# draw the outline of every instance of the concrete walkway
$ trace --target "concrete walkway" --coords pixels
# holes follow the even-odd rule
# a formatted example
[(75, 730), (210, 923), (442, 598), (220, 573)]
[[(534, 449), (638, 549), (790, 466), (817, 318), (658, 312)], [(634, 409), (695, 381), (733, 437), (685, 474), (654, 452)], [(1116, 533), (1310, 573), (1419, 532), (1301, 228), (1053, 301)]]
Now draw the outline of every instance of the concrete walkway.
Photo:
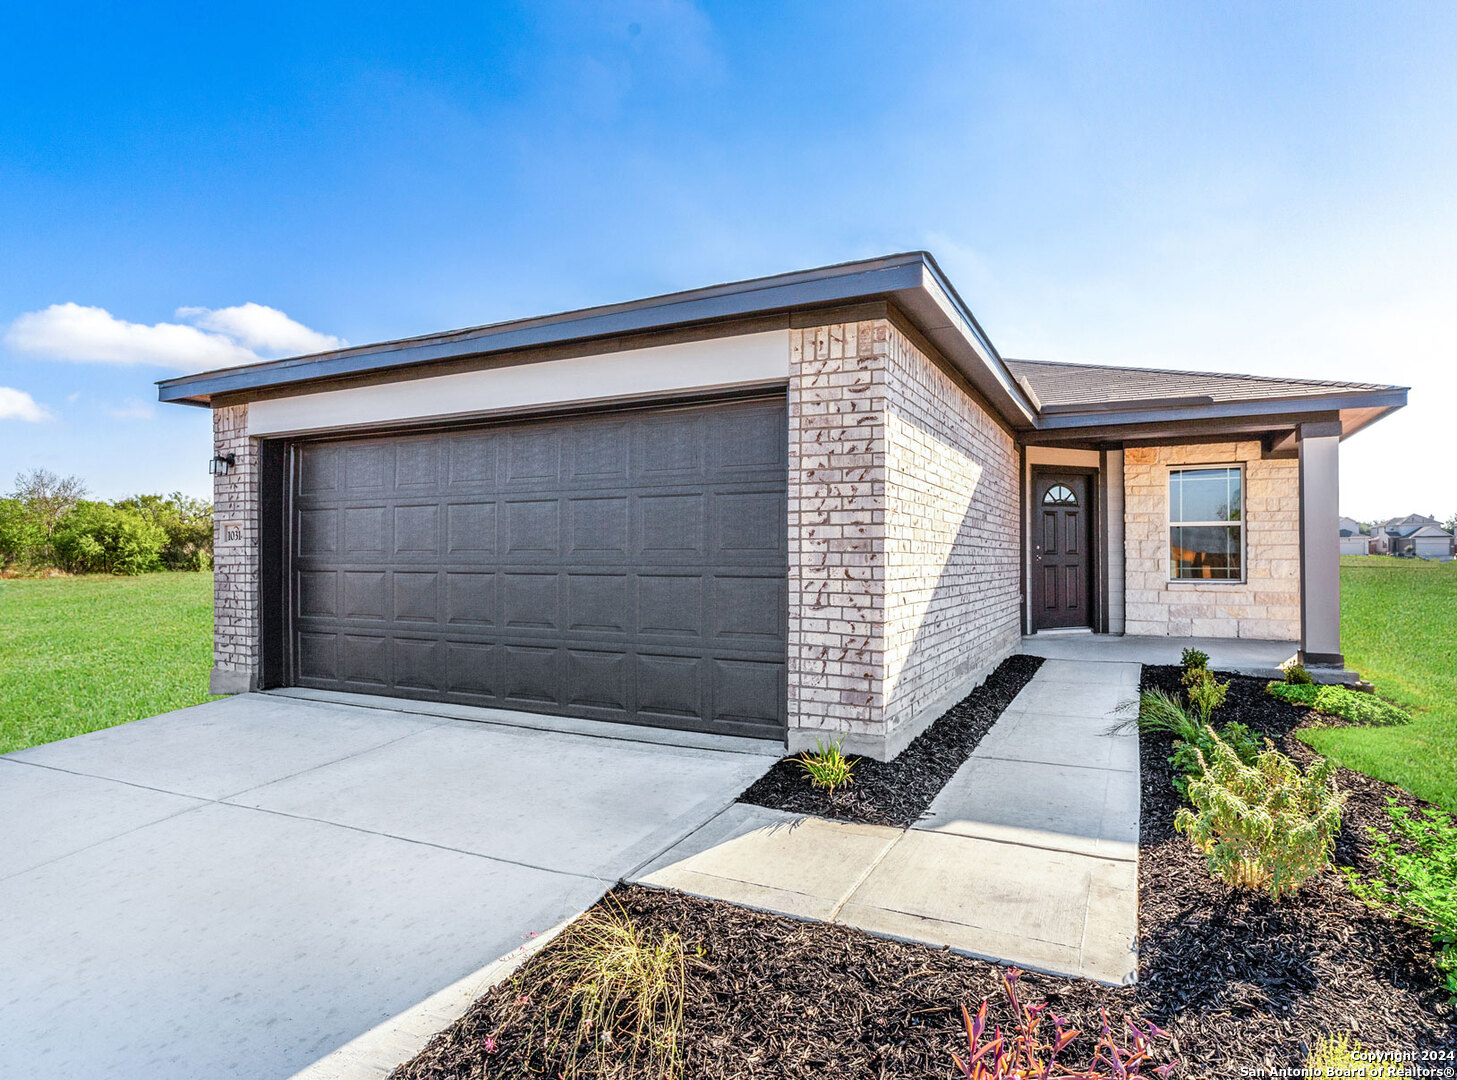
[[(1096, 634), (1085, 631), (1055, 631), (1043, 631), (1023, 638), (1021, 653), (1048, 658), (1100, 662), (1126, 662), (1155, 665), (1178, 665), (1184, 648), (1195, 648), (1208, 653), (1212, 669), (1267, 679), (1283, 679), (1281, 664), (1296, 657), (1299, 643), (1274, 640), (1214, 638), (1189, 638)], [(1316, 682), (1350, 684), (1359, 680), (1359, 675), (1350, 669), (1313, 667), (1309, 671)]]
[(1140, 785), (1137, 735), (1109, 735), (1119, 704), (1136, 696), (1140, 664), (1048, 660), (1013, 702), (917, 824), (908, 830), (834, 822), (742, 804), (732, 806), (639, 872), (634, 880), (803, 918), (840, 923), (895, 938), (921, 942), (1050, 972), (1118, 984), (1133, 982), (1137, 968), (1137, 854)]
[[(780, 750), (773, 744), (733, 739), (706, 740), (622, 725), (571, 722), (571, 732), (544, 730), (540, 716), (513, 723), (513, 714), (368, 701), (370, 706), (247, 694), (0, 757), (0, 1076), (64, 1079), (284, 1077), (594, 903), (619, 877), (709, 820), (770, 766)], [(412, 1050), (382, 1064), (380, 1076)]]

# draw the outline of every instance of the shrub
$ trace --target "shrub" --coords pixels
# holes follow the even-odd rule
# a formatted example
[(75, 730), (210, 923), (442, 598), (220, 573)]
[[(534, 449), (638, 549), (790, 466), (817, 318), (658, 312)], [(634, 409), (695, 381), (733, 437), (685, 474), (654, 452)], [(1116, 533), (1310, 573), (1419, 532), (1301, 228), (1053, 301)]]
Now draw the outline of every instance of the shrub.
[(1457, 1000), (1457, 825), (1450, 814), (1432, 808), (1416, 812), (1388, 800), (1392, 832), (1369, 829), (1373, 844), (1371, 855), (1378, 868), (1374, 877), (1367, 881), (1348, 868), (1347, 878), (1354, 893), (1373, 907), (1384, 910), (1430, 932), (1438, 951), (1436, 963), (1449, 993)]
[(1327, 1035), (1319, 1040), (1304, 1060), (1308, 1076), (1351, 1076), (1375, 1078), (1400, 1075), (1398, 1070), (1409, 1065), (1396, 1058), (1382, 1058), (1365, 1051), (1360, 1041), (1344, 1033)]
[(1175, 744), (1174, 751), (1168, 760), (1178, 773), (1172, 783), (1182, 798), (1188, 800), (1188, 786), (1191, 781), (1203, 775), (1204, 763), (1212, 756), (1215, 736), (1235, 751), (1242, 764), (1253, 765), (1262, 749), (1260, 743), (1246, 725), (1233, 721), (1216, 731), (1208, 726), (1201, 726), (1193, 741), (1180, 741)]
[[(1140, 1077), (1143, 1065), (1152, 1061), (1153, 1040), (1165, 1034), (1150, 1023), (1141, 1027), (1130, 1019), (1124, 1042), (1115, 1039), (1105, 1008), (1102, 1013), (1102, 1030), (1095, 1047), (1094, 1061), (1088, 1070), (1073, 1070), (1057, 1063), (1056, 1059), (1082, 1032), (1067, 1029), (1063, 1020), (1048, 1012), (1046, 1003), (1030, 1006), (1021, 1003), (1015, 986), (1022, 973), (1014, 968), (1003, 972), (1003, 986), (1016, 1019), (1014, 1028), (1005, 1034), (998, 1026), (987, 1039), (988, 1002), (984, 999), (975, 1017), (962, 1005), (967, 1042), (967, 1058), (951, 1054), (958, 1075), (969, 1080), (1039, 1080), (1056, 1077), (1102, 1080), (1113, 1077)], [(1054, 1029), (1051, 1042), (1045, 1042), (1038, 1032), (1045, 1018), (1051, 1020)], [(1165, 1079), (1175, 1066), (1171, 1063), (1156, 1067), (1153, 1074)]]
[(853, 782), (853, 771), (855, 763), (843, 754), (842, 741), (838, 739), (825, 746), (817, 739), (814, 752), (804, 751), (796, 761), (808, 775), (813, 786), (827, 789), (832, 797), (836, 789)]
[(161, 569), (160, 554), (167, 541), (166, 531), (134, 511), (97, 502), (81, 501), (61, 519), (50, 539), (62, 568), (74, 573), (99, 573), (136, 574)]
[(1189, 670), (1185, 677), (1186, 694), (1192, 706), (1203, 724), (1208, 724), (1212, 713), (1224, 704), (1228, 694), (1228, 682), (1220, 683), (1207, 668)]
[(27, 511), (23, 503), (17, 498), (0, 499), (0, 569), (14, 566), (29, 567), (45, 562), (46, 536), (43, 527), (35, 516)]
[(168, 570), (193, 571), (211, 569), (213, 548), (213, 508), (210, 503), (175, 492), (171, 496), (141, 495), (121, 500), (113, 504), (118, 509), (133, 511), (166, 532), (166, 541), (159, 555), (161, 566)]
[(1331, 685), (1297, 684), (1270, 682), (1266, 689), (1271, 696), (1290, 704), (1310, 708), (1318, 712), (1337, 717), (1351, 724), (1374, 726), (1390, 726), (1409, 723), (1411, 718), (1405, 710), (1372, 694), (1350, 690), (1344, 687)]
[(1196, 648), (1186, 648), (1182, 650), (1180, 664), (1186, 673), (1192, 670), (1207, 670), (1211, 659), (1207, 653)]
[(1290, 662), (1283, 666), (1285, 683), (1292, 685), (1313, 685), (1314, 681), (1306, 668), (1301, 664), (1294, 662)]
[(1180, 808), (1175, 815), (1175, 829), (1188, 834), (1196, 849), (1207, 855), (1212, 873), (1233, 887), (1264, 890), (1275, 899), (1299, 889), (1307, 878), (1329, 864), (1339, 828), (1343, 799), (1333, 787), (1331, 763), (1321, 758), (1306, 772), (1271, 746), (1247, 766), (1229, 745), (1216, 738), (1210, 758), (1201, 757), (1202, 775), (1190, 780), (1187, 793), (1192, 806)]
[(682, 941), (677, 933), (664, 933), (655, 938), (636, 927), (621, 908), (591, 912), (568, 928), (554, 947), (556, 959), (547, 976), (534, 983), (524, 974), (516, 984), (539, 1017), (532, 1031), (545, 1054), (561, 1064), (551, 1072), (566, 1078), (631, 1074), (672, 1080), (681, 1075), (685, 959)]

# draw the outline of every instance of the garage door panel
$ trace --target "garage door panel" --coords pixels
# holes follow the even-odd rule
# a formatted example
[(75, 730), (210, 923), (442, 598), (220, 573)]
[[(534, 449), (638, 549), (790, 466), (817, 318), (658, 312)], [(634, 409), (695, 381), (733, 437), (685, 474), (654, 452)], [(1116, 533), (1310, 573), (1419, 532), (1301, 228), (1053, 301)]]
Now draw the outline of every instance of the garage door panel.
[(446, 619), (449, 624), (459, 626), (491, 627), (497, 623), (497, 600), (498, 576), (495, 572), (453, 571), (446, 574)]
[(779, 736), (785, 719), (786, 487), (785, 405), (772, 401), (523, 423), (516, 426), (299, 444), (294, 473), (294, 620), (292, 678), (302, 685), (568, 714), (670, 727)]
[(567, 630), (573, 632), (590, 632), (623, 635), (628, 634), (630, 623), (630, 577), (626, 574), (571, 573), (567, 575)]
[(665, 718), (692, 721), (704, 716), (702, 658), (697, 656), (650, 654), (637, 654), (636, 661), (638, 712)]
[(636, 579), (637, 605), (637, 630), (639, 634), (652, 637), (686, 638), (696, 641), (703, 636), (703, 577), (697, 574), (663, 575), (639, 574)]
[(494, 556), (497, 551), (497, 504), (493, 501), (453, 502), (447, 504), (447, 552), (452, 555), (479, 555)]

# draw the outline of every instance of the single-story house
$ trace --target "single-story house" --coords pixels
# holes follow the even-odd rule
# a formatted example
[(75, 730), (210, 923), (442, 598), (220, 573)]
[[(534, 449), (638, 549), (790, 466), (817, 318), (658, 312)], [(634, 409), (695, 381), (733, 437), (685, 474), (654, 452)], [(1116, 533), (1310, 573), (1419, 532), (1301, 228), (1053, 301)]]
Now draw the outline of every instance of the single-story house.
[(1342, 516), (1338, 519), (1339, 551), (1342, 556), (1353, 555), (1362, 556), (1371, 554), (1371, 538), (1360, 523), (1349, 517)]
[(1340, 665), (1337, 511), (1339, 442), (1407, 402), (1400, 386), (1004, 360), (928, 253), (914, 252), (560, 314), (177, 377), (159, 384), (160, 400), (211, 408), (215, 430), (216, 582), (215, 693), (288, 686), (403, 697), (779, 739), (796, 749), (837, 733), (852, 752), (890, 757), (1034, 632), (1243, 637), (1295, 641), (1306, 663)]
[(1454, 556), (1453, 534), (1442, 526), (1435, 518), (1414, 513), (1403, 518), (1394, 518), (1373, 527), (1371, 544), (1374, 554), (1409, 556), (1428, 559), (1449, 560)]

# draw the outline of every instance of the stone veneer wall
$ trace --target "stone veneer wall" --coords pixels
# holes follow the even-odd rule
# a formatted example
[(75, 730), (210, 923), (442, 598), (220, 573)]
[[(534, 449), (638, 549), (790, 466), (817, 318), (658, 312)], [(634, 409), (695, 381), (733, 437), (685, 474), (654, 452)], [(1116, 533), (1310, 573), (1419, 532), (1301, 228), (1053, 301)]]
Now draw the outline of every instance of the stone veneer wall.
[(257, 688), (261, 657), (259, 597), (259, 562), (257, 442), (247, 435), (247, 404), (217, 408), (213, 412), (215, 454), (235, 456), (235, 464), (226, 476), (214, 476), (215, 549), (214, 554), (215, 596), (214, 668), (211, 681), (213, 693), (243, 692)]
[[(1234, 637), (1294, 641), (1300, 639), (1299, 463), (1292, 459), (1264, 460), (1259, 441), (1125, 449), (1125, 473), (1126, 633), (1136, 635)], [(1227, 465), (1243, 462), (1245, 469), (1246, 582), (1169, 581), (1168, 470), (1175, 466)]]
[(1017, 646), (1019, 631), (1017, 455), (1012, 439), (890, 321), (879, 319), (792, 331), (789, 394), (789, 742), (792, 750), (812, 744), (816, 737), (843, 734), (848, 750), (890, 757)]

